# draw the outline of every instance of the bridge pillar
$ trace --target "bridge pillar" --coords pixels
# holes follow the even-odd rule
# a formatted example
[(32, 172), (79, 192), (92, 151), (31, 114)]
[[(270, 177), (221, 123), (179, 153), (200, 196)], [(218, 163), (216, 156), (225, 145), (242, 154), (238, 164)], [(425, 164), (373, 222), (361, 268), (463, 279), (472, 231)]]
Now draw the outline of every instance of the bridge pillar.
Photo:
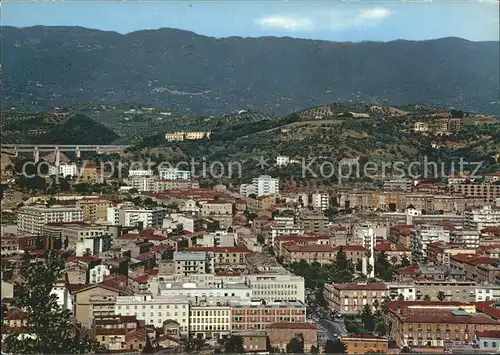
[(58, 168), (60, 164), (60, 151), (58, 146), (55, 146), (55, 166)]
[(75, 148), (76, 158), (80, 159), (81, 158), (81, 154), (80, 147), (76, 146), (78, 147)]
[(34, 163), (38, 163), (40, 158), (39, 153), (38, 147), (36, 145), (34, 148), (33, 154), (34, 152)]

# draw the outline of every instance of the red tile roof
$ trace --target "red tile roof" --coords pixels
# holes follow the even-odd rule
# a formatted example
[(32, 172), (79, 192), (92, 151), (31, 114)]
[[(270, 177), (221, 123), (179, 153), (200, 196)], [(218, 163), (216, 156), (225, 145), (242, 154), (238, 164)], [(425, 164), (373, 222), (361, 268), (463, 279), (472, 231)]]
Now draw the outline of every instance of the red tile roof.
[(314, 253), (323, 252), (327, 253), (328, 252), (332, 253), (335, 251), (334, 247), (328, 244), (315, 244), (303, 245), (299, 245), (292, 243), (285, 243), (287, 244), (283, 244), (283, 246), (287, 251), (292, 252), (297, 252)]
[(358, 251), (362, 252), (366, 251), (365, 247), (359, 244), (347, 244), (343, 245), (338, 245), (334, 246), (334, 250), (338, 252), (341, 248), (344, 251), (350, 251), (348, 252)]
[(394, 270), (397, 274), (415, 274), (419, 273), (420, 269), (418, 265), (413, 265), (411, 266), (399, 268)]
[(481, 312), (490, 316), (496, 319), (500, 319), (500, 309), (496, 308), (495, 306), (495, 302), (489, 301), (484, 301), (482, 302), (478, 302), (474, 303), (477, 311)]
[(403, 252), (410, 252), (410, 249), (404, 246), (399, 244), (389, 243), (380, 243), (375, 246), (375, 251), (380, 252), (388, 252), (392, 251)]
[(208, 252), (221, 253), (251, 253), (251, 252), (248, 248), (244, 247), (237, 246), (235, 247), (189, 247), (182, 250), (182, 251), (189, 252), (204, 251)]
[(386, 284), (382, 283), (344, 283), (342, 284), (333, 284), (333, 287), (339, 290), (352, 290), (373, 291), (381, 291), (386, 290), (388, 289)]
[(387, 337), (374, 335), (370, 334), (350, 334), (341, 338), (343, 339), (363, 339), (365, 340), (386, 341), (388, 340)]
[(101, 258), (89, 255), (84, 255), (86, 256), (71, 256), (67, 258), (66, 262), (71, 262), (80, 261), (85, 263), (98, 262), (102, 260)]
[(295, 323), (283, 322), (280, 322), (276, 323), (268, 324), (266, 328), (271, 329), (317, 329), (317, 325), (309, 323), (305, 323), (299, 322)]
[(489, 338), (500, 339), (500, 330), (486, 330), (484, 331), (478, 331), (477, 334), (478, 337)]

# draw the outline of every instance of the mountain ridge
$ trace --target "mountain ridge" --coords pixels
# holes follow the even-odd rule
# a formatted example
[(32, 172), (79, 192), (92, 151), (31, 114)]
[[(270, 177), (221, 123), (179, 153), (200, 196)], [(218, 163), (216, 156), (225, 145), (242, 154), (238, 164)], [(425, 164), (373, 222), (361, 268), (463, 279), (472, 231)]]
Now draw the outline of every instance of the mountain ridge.
[(472, 111), (498, 112), (499, 43), (494, 41), (474, 42), (454, 37), (421, 41), (398, 40), (387, 42), (336, 42), (286, 37), (234, 37), (217, 38), (200, 35), (190, 31), (167, 28), (135, 31), (127, 34), (68, 26), (35, 26), (22, 28), (2, 26), (2, 34), (4, 106), (40, 110), (95, 100), (105, 102), (139, 102), (156, 107), (166, 107), (181, 112), (200, 114), (216, 114), (239, 109), (255, 109), (272, 114), (281, 114), (336, 101), (364, 101), (368, 104), (390, 102), (396, 105), (419, 102), (431, 105), (461, 108)]

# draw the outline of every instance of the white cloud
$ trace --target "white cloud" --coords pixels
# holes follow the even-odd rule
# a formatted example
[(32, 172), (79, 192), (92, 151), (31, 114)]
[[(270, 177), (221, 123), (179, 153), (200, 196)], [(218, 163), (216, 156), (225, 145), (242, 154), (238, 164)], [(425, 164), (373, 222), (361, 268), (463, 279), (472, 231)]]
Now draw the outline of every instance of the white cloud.
[(390, 16), (391, 14), (389, 10), (385, 8), (375, 8), (371, 9), (364, 9), (358, 12), (357, 18), (365, 20), (382, 20)]
[(284, 15), (277, 15), (273, 16), (268, 16), (257, 19), (255, 22), (262, 27), (275, 28), (279, 29), (283, 29), (291, 31), (298, 30), (310, 30), (314, 29), (314, 22), (309, 18), (296, 16)]
[(392, 14), (388, 9), (380, 7), (374, 8), (366, 8), (355, 11), (339, 10), (321, 11), (309, 13), (307, 16), (285, 15), (278, 15), (266, 16), (256, 19), (255, 23), (264, 28), (284, 29), (290, 31), (330, 30), (335, 31), (339, 31), (373, 26), (381, 22), (391, 16)]

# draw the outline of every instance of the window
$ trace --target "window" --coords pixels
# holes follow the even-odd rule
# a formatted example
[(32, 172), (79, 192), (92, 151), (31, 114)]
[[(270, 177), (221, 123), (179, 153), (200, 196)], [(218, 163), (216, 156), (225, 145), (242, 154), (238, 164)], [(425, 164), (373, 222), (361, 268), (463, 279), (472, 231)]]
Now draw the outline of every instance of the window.
[(496, 348), (497, 347), (497, 343), (496, 342), (492, 342), (492, 348)]
[(488, 342), (485, 341), (483, 344), (485, 348), (486, 347), (487, 349), (488, 345)]

